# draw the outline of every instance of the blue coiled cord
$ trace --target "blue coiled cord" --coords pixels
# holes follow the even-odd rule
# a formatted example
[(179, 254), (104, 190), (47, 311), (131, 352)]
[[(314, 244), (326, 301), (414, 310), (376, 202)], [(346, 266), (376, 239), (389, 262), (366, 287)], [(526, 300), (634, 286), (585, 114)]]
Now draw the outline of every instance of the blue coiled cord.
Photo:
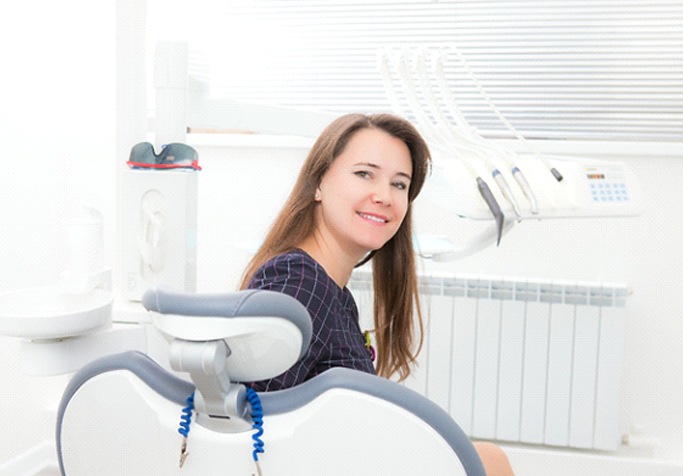
[(194, 391), (186, 400), (187, 406), (182, 409), (181, 419), (180, 424), (178, 431), (183, 437), (187, 438), (189, 434), (192, 415), (194, 408)]
[[(259, 396), (256, 391), (251, 388), (246, 387), (246, 395), (251, 407), (251, 415), (253, 423), (252, 427), (256, 432), (251, 436), (254, 441), (254, 449), (252, 453), (253, 459), (258, 466), (258, 453), (264, 453), (264, 443), (260, 438), (263, 434), (263, 411)], [(184, 438), (188, 437), (190, 429), (192, 415), (194, 410), (194, 391), (186, 400), (186, 406), (182, 409), (180, 425), (178, 431)], [(181, 468), (182, 466), (182, 456), (181, 458)], [(183, 452), (185, 451), (183, 446)]]
[(264, 453), (264, 443), (260, 438), (263, 434), (263, 411), (259, 397), (256, 391), (248, 387), (246, 389), (247, 398), (251, 406), (251, 415), (253, 423), (252, 427), (255, 431), (251, 438), (254, 440), (254, 450), (252, 453), (254, 461), (258, 462), (258, 453)]

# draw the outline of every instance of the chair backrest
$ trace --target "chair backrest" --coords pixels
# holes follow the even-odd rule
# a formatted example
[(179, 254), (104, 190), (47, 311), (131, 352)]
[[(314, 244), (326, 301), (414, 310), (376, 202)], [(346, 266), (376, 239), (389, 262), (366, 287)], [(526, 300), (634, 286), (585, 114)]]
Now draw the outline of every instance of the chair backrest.
[[(464, 433), (445, 411), (424, 397), (392, 381), (350, 369), (336, 368), (328, 371), (299, 386), (286, 390), (259, 394), (263, 408), (265, 453), (258, 458), (264, 475), (303, 476), (323, 473), (333, 475), (360, 474), (384, 475), (407, 474), (438, 474), (484, 476), (485, 472), (474, 448)], [(84, 475), (171, 474), (178, 470), (181, 437), (177, 429), (186, 400), (193, 390), (193, 385), (168, 372), (144, 354), (129, 352), (109, 356), (85, 366), (73, 377), (64, 394), (58, 410), (57, 427), (57, 450), (62, 474), (70, 476)], [(254, 474), (250, 431), (223, 433), (210, 430), (193, 422), (187, 443), (189, 454), (182, 471), (185, 475)]]

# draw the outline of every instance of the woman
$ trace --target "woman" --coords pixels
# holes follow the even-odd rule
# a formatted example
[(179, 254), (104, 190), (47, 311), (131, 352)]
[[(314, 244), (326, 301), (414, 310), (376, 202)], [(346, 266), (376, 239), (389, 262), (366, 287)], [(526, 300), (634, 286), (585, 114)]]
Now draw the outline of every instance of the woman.
[[(326, 128), (311, 149), (292, 192), (257, 253), (246, 268), (241, 288), (258, 288), (287, 293), (302, 302), (312, 316), (313, 334), (310, 346), (303, 358), (285, 373), (267, 381), (253, 383), (254, 388), (264, 391), (286, 388), (299, 384), (332, 367), (341, 366), (389, 377), (397, 374), (400, 381), (408, 377), (422, 343), (422, 324), (412, 239), (411, 204), (422, 188), (431, 165), (428, 147), (415, 128), (406, 120), (387, 114), (372, 115), (350, 114), (337, 119)], [(371, 260), (373, 265), (374, 305), (374, 331), (378, 352), (375, 366), (358, 322), (358, 311), (353, 297), (346, 287), (354, 268)], [(512, 474), (490, 466), (495, 464), (506, 470), (507, 459), (497, 447), (486, 445), (478, 448), (489, 474)]]

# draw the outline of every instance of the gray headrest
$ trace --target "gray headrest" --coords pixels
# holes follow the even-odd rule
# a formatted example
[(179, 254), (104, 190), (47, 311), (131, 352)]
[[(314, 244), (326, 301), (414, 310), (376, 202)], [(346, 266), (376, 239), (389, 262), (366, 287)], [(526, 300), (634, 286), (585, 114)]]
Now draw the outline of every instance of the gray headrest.
[(173, 314), (199, 318), (208, 316), (229, 318), (234, 317), (278, 317), (286, 319), (293, 323), (301, 332), (303, 339), (301, 355), (307, 350), (312, 334), (312, 325), (310, 316), (304, 305), (289, 295), (273, 291), (263, 290), (245, 290), (229, 293), (197, 293), (181, 292), (162, 288), (150, 289), (143, 295), (142, 304), (147, 310), (165, 314)]

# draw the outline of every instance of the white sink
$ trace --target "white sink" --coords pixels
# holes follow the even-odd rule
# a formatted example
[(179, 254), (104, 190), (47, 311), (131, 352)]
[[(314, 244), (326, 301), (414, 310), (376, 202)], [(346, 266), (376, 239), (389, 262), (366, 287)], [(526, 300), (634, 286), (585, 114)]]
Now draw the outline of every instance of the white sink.
[(88, 334), (111, 324), (113, 298), (111, 292), (96, 288), (84, 294), (63, 294), (58, 286), (29, 288), (0, 294), (0, 335), (19, 337), (30, 339), (57, 339)]

